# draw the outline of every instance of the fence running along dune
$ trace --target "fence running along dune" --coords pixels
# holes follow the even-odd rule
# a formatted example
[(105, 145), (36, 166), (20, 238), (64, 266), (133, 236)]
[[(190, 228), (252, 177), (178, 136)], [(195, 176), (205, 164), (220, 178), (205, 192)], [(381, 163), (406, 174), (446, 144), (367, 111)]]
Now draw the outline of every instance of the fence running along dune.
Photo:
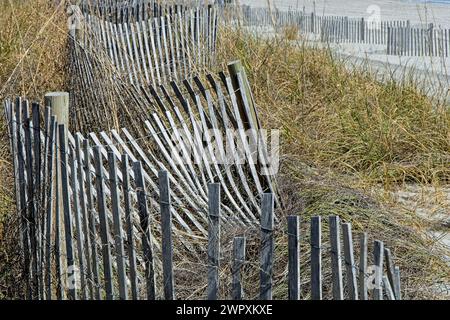
[(109, 0), (83, 0), (78, 2), (78, 5), (84, 14), (96, 16), (103, 20), (115, 23), (127, 23), (145, 20), (156, 17), (162, 16), (168, 14), (180, 13), (197, 6), (197, 8), (211, 6), (215, 1), (183, 0), (135, 0), (131, 1)]
[(218, 28), (218, 18), (215, 7), (197, 7), (184, 11), (130, 23), (116, 24), (102, 20), (95, 16), (86, 16), (81, 29), (77, 30), (69, 40), (70, 51), (71, 95), (72, 102), (71, 117), (81, 132), (90, 129), (128, 127), (130, 122), (142, 123), (140, 115), (142, 111), (157, 106), (158, 102), (148, 102), (153, 92), (163, 94), (162, 85), (169, 86), (171, 81), (192, 80), (195, 74), (203, 74), (215, 64), (216, 47)]
[[(384, 46), (385, 53), (389, 55), (424, 56), (433, 56), (448, 57), (450, 49), (450, 29), (436, 26), (432, 23), (426, 24), (412, 25), (409, 20), (386, 21), (342, 16), (325, 16), (298, 10), (288, 10), (282, 11), (277, 9), (263, 8), (256, 8), (248, 6), (242, 6), (241, 21), (242, 26), (258, 29), (272, 27), (285, 27), (296, 26), (302, 34), (311, 36), (323, 42), (368, 44)], [(229, 10), (236, 10), (234, 7)]]
[[(227, 70), (212, 75), (205, 70), (216, 64), (215, 53), (219, 20), (228, 15), (221, 7), (192, 5), (181, 10), (166, 5), (163, 10), (153, 1), (138, 1), (132, 6), (116, 1), (81, 2), (86, 24), (69, 39), (70, 94), (56, 94), (70, 100), (69, 119), (57, 118), (51, 99), (55, 93), (47, 95), (42, 106), (20, 97), (5, 101), (4, 110), (9, 130), (15, 180), (17, 212), (21, 226), (20, 239), (28, 299), (173, 299), (190, 297), (184, 293), (203, 289), (191, 280), (186, 282), (186, 262), (191, 269), (204, 270), (205, 291), (197, 295), (211, 299), (273, 299), (275, 253), (288, 257), (287, 297), (292, 300), (303, 298), (324, 299), (323, 288), (332, 288), (332, 299), (401, 299), (400, 274), (389, 251), (381, 241), (375, 241), (369, 255), (368, 234), (361, 234), (359, 242), (353, 242), (351, 224), (341, 222), (338, 216), (330, 216), (326, 225), (330, 235), (323, 241), (321, 217), (315, 217), (310, 220), (309, 261), (300, 252), (300, 218), (296, 216), (283, 217), (275, 214), (277, 208), (282, 208), (274, 173), (268, 169), (273, 152), (261, 133), (256, 106), (245, 71), (239, 61), (230, 62)], [(248, 297), (245, 281), (247, 266), (254, 266), (259, 274), (259, 294)], [(247, 235), (259, 234), (257, 263), (246, 250)], [(222, 264), (231, 264), (231, 273), (226, 273), (230, 289), (223, 290), (219, 271)], [(283, 234), (287, 228), (288, 249), (275, 250), (275, 237)], [(308, 286), (301, 286), (300, 264), (309, 266)], [(241, 148), (227, 153), (227, 143)], [(242, 233), (230, 240), (226, 235)], [(354, 247), (359, 249), (358, 263)], [(225, 259), (230, 247), (233, 254)]]
[[(24, 270), (27, 276), (27, 295), (31, 299), (176, 299), (178, 270), (174, 270), (174, 262), (193, 254), (198, 260), (205, 259), (207, 286), (204, 296), (209, 299), (228, 298), (240, 300), (244, 298), (271, 299), (273, 294), (274, 234), (278, 228), (287, 228), (288, 246), (288, 298), (296, 301), (306, 294), (313, 299), (322, 299), (324, 284), (322, 258), (330, 261), (332, 295), (333, 299), (401, 299), (399, 268), (395, 266), (390, 252), (380, 240), (373, 243), (373, 268), (368, 267), (369, 256), (367, 234), (361, 234), (359, 242), (359, 263), (356, 262), (351, 224), (341, 222), (338, 216), (330, 216), (328, 220), (329, 239), (322, 244), (322, 217), (313, 217), (310, 222), (310, 286), (301, 296), (300, 275), (300, 216), (289, 216), (285, 222), (275, 216), (275, 197), (273, 193), (262, 193), (258, 200), (259, 210), (254, 212), (260, 218), (252, 218), (247, 227), (260, 232), (259, 262), (260, 288), (258, 297), (245, 297), (242, 279), (246, 262), (246, 237), (235, 237), (232, 244), (233, 254), (231, 262), (221, 258), (221, 234), (246, 223), (223, 204), (221, 183), (208, 183), (205, 201), (194, 210), (191, 202), (180, 203), (172, 188), (182, 185), (168, 171), (160, 170), (153, 174), (128, 148), (126, 143), (91, 146), (90, 141), (79, 134), (73, 135), (46, 110), (45, 117), (41, 119), (39, 103), (30, 104), (27, 100), (17, 98), (14, 104), (7, 101), (5, 106), (14, 157), (18, 211), (22, 225), (20, 237), (23, 248)], [(231, 264), (230, 293), (219, 292), (219, 267), (221, 263)]]

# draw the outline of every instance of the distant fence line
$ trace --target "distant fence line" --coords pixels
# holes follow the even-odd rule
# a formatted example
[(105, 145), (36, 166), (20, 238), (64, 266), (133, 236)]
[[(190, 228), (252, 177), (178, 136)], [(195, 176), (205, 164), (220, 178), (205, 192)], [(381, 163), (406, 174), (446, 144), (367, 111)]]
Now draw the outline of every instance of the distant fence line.
[(298, 10), (290, 10), (284, 11), (266, 8), (255, 8), (248, 6), (242, 6), (242, 25), (252, 28), (294, 26), (298, 27), (300, 33), (316, 35), (321, 42), (354, 43), (381, 45), (385, 45), (386, 53), (390, 55), (433, 56), (448, 57), (450, 49), (450, 29), (446, 29), (430, 24), (417, 26), (411, 25), (410, 20), (386, 21), (379, 21), (343, 16), (322, 16)]
[(130, 1), (116, 0), (83, 0), (78, 3), (84, 15), (94, 15), (103, 20), (115, 23), (129, 23), (143, 21), (168, 14), (184, 13), (187, 10), (197, 7), (202, 7), (212, 3), (208, 0), (204, 1), (194, 0), (189, 1), (165, 0), (134, 0)]
[(155, 86), (172, 80), (188, 78), (195, 68), (212, 65), (214, 61), (218, 29), (218, 16), (215, 6), (195, 7), (188, 10), (168, 13), (139, 21), (132, 21), (125, 23), (113, 23), (94, 15), (85, 15), (83, 27), (77, 34), (76, 44), (81, 45), (84, 50), (99, 50), (104, 49), (108, 54), (113, 64), (120, 72), (129, 74), (130, 83), (151, 83)]
[[(140, 11), (132, 11), (132, 19), (110, 19), (105, 10), (85, 11), (87, 27), (74, 33), (70, 43), (71, 96), (64, 94), (66, 114), (57, 118), (54, 105), (45, 99), (44, 108), (23, 98), (5, 101), (5, 113), (9, 130), (15, 180), (17, 211), (21, 224), (20, 232), (27, 299), (176, 299), (178, 290), (192, 291), (196, 284), (190, 282), (182, 288), (176, 286), (184, 278), (182, 266), (178, 271), (175, 262), (189, 262), (195, 270), (203, 270), (206, 285), (204, 295), (208, 299), (227, 298), (242, 299), (247, 259), (245, 230), (260, 230), (258, 252), (259, 294), (248, 298), (272, 299), (273, 283), (275, 230), (286, 227), (288, 242), (288, 297), (295, 300), (309, 295), (312, 299), (323, 299), (323, 287), (332, 287), (333, 299), (401, 299), (399, 268), (395, 266), (390, 252), (381, 241), (374, 241), (371, 269), (369, 263), (367, 234), (361, 234), (359, 264), (355, 259), (351, 225), (340, 222), (339, 217), (331, 216), (328, 223), (329, 237), (323, 245), (321, 217), (312, 217), (310, 227), (310, 262), (309, 291), (300, 288), (300, 217), (289, 216), (286, 221), (274, 213), (281, 205), (274, 175), (262, 174), (268, 155), (267, 149), (252, 150), (243, 131), (250, 130), (250, 139), (268, 147), (258, 132), (260, 127), (253, 97), (245, 72), (239, 61), (229, 63), (227, 72), (196, 74), (202, 65), (214, 62), (215, 42), (217, 38), (217, 18), (225, 12), (204, 6), (181, 11), (146, 11), (154, 15), (141, 20)], [(241, 133), (231, 137), (234, 144), (243, 146), (244, 163), (220, 164), (210, 141), (219, 141), (219, 136), (207, 137), (211, 131), (228, 134), (228, 128)], [(222, 297), (219, 292), (219, 269), (223, 259), (222, 250), (233, 243), (231, 283), (231, 289)], [(330, 265), (331, 283), (326, 283), (321, 258), (326, 251)], [(242, 234), (225, 243), (221, 236), (235, 233), (243, 229)], [(137, 1), (142, 9), (155, 1)], [(181, 159), (180, 148), (183, 154), (193, 150), (193, 155)], [(225, 152), (223, 145), (217, 144), (221, 155)], [(234, 161), (239, 156), (232, 152)]]
[[(159, 111), (158, 100), (153, 99), (152, 91), (160, 91), (160, 85), (169, 86), (171, 81), (192, 81), (196, 74), (203, 74), (215, 64), (216, 48), (218, 33), (218, 16), (216, 6), (194, 7), (186, 11), (150, 18), (144, 21), (116, 24), (101, 19), (95, 16), (87, 16), (82, 29), (76, 31), (69, 40), (70, 67), (71, 79), (72, 118), (77, 127), (82, 131), (93, 129), (123, 126), (131, 128), (130, 122), (134, 122), (137, 126), (142, 126), (141, 114), (152, 107)], [(134, 116), (130, 109), (140, 110)]]
[[(351, 224), (341, 222), (339, 216), (329, 216), (327, 226), (330, 235), (323, 241), (321, 216), (312, 217), (310, 223), (310, 280), (308, 289), (301, 286), (300, 265), (305, 254), (300, 252), (300, 216), (289, 216), (285, 221), (275, 224), (275, 198), (273, 193), (263, 193), (260, 197), (259, 240), (257, 269), (259, 269), (259, 294), (255, 297), (246, 295), (244, 266), (249, 262), (246, 251), (246, 239), (244, 235), (235, 237), (227, 244), (220, 238), (238, 226), (239, 220), (230, 219), (222, 204), (222, 189), (220, 183), (209, 183), (207, 187), (207, 200), (196, 214), (205, 223), (205, 238), (180, 236), (180, 217), (182, 210), (173, 200), (172, 185), (179, 183), (171, 179), (171, 174), (164, 170), (157, 171), (156, 183), (149, 184), (141, 161), (132, 158), (128, 152), (122, 153), (115, 149), (127, 146), (103, 145), (92, 146), (78, 135), (72, 136), (63, 123), (59, 125), (48, 107), (42, 119), (39, 103), (30, 104), (27, 100), (19, 98), (13, 103), (6, 100), (5, 111), (10, 133), (18, 202), (18, 214), (21, 218), (21, 242), (23, 247), (24, 271), (27, 277), (27, 294), (30, 299), (151, 299), (177, 299), (178, 281), (183, 281), (183, 270), (177, 270), (176, 263), (184, 260), (196, 245), (200, 248), (193, 266), (202, 263), (206, 285), (203, 296), (208, 299), (254, 299), (268, 300), (273, 299), (275, 256), (275, 231), (286, 227), (288, 265), (287, 296), (292, 300), (308, 297), (315, 300), (324, 299), (323, 287), (332, 287), (332, 298), (338, 300), (401, 299), (400, 270), (395, 265), (390, 250), (380, 241), (375, 241), (372, 247), (373, 256), (369, 255), (367, 233), (360, 234), (358, 260), (356, 259)], [(231, 264), (230, 291), (219, 291), (220, 278), (219, 269), (223, 263)], [(330, 283), (325, 283), (323, 261), (329, 262), (331, 278)], [(222, 247), (232, 247), (232, 260), (224, 260)], [(189, 282), (192, 291), (196, 283)]]
[(196, 69), (213, 65), (215, 56), (218, 27), (217, 14), (214, 7), (204, 8), (200, 7), (183, 13), (168, 14), (137, 22), (117, 24), (102, 20), (94, 16), (87, 16), (84, 33), (77, 41), (81, 41), (85, 50), (105, 50), (117, 70), (122, 74), (126, 74), (132, 84), (139, 84), (144, 85), (151, 84), (155, 86), (171, 81), (189, 78)]

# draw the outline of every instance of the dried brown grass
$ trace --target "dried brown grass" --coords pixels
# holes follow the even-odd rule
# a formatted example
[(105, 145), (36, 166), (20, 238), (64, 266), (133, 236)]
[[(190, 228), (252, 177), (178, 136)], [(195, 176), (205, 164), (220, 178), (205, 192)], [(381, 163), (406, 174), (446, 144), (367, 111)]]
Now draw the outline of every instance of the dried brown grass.
[[(20, 1), (0, 0), (0, 101), (17, 96), (25, 96), (32, 100), (40, 100), (46, 92), (65, 89), (67, 76), (66, 72), (67, 60), (66, 44), (67, 32), (64, 0), (56, 7), (54, 1), (46, 0)], [(21, 278), (20, 259), (20, 250), (17, 239), (18, 229), (18, 223), (15, 211), (14, 188), (11, 159), (9, 149), (9, 140), (6, 123), (3, 116), (0, 125), (0, 227), (0, 298), (14, 299), (23, 297), (24, 286)]]

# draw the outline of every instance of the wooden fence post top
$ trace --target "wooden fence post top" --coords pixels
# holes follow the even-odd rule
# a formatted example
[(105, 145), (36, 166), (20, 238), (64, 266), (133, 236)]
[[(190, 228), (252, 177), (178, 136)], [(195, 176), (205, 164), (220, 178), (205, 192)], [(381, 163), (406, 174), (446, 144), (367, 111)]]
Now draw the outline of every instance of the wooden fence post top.
[(261, 229), (272, 231), (273, 229), (274, 221), (274, 217), (273, 213), (274, 209), (274, 197), (273, 193), (263, 193), (262, 197), (261, 216)]
[(208, 184), (208, 188), (209, 208), (209, 215), (219, 217), (220, 213), (220, 184), (218, 183), (210, 183), (212, 184)]
[(51, 111), (51, 115), (56, 116), (59, 124), (66, 124), (66, 130), (69, 123), (69, 92), (47, 92), (44, 97), (44, 107), (50, 107)]

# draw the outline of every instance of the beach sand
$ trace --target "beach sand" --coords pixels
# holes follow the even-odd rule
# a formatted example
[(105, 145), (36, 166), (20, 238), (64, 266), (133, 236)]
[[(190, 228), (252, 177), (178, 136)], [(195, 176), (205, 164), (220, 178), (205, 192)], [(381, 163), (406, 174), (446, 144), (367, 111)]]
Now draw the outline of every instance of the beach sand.
[[(367, 61), (373, 70), (380, 74), (391, 75), (398, 80), (402, 80), (405, 74), (409, 74), (422, 84), (428, 95), (447, 95), (450, 85), (450, 58), (432, 57), (396, 56), (386, 54), (386, 46), (356, 43), (330, 43), (324, 45), (329, 46), (336, 55), (344, 59), (349, 66), (354, 67), (359, 65), (367, 66)], [(351, 16), (361, 18), (370, 16), (368, 8), (374, 9), (374, 5), (379, 7), (380, 20), (402, 20), (409, 19), (412, 24), (432, 23), (450, 28), (450, 4), (428, 3), (422, 3), (417, 1), (362, 0), (270, 0), (273, 5), (282, 11), (290, 8), (302, 10), (304, 5), (306, 13), (313, 12), (315, 2), (316, 14)], [(267, 7), (267, 0), (240, 0), (240, 3), (258, 7)], [(308, 42), (320, 45), (317, 35), (308, 34), (306, 38)], [(269, 37), (273, 35), (274, 30), (270, 26), (267, 30), (260, 30)]]
[[(373, 15), (379, 13), (381, 20), (385, 21), (390, 20), (410, 20), (412, 24), (431, 23), (445, 27), (450, 28), (450, 1), (448, 4), (440, 3), (433, 3), (421, 1), (395, 0), (297, 0), (269, 0), (273, 5), (280, 9), (297, 8), (301, 10), (305, 7), (306, 12), (312, 12), (315, 6), (316, 14), (321, 15), (334, 15), (354, 17), (363, 17), (368, 18)], [(250, 5), (256, 7), (263, 7), (267, 6), (267, 0), (238, 0), (242, 4)]]

